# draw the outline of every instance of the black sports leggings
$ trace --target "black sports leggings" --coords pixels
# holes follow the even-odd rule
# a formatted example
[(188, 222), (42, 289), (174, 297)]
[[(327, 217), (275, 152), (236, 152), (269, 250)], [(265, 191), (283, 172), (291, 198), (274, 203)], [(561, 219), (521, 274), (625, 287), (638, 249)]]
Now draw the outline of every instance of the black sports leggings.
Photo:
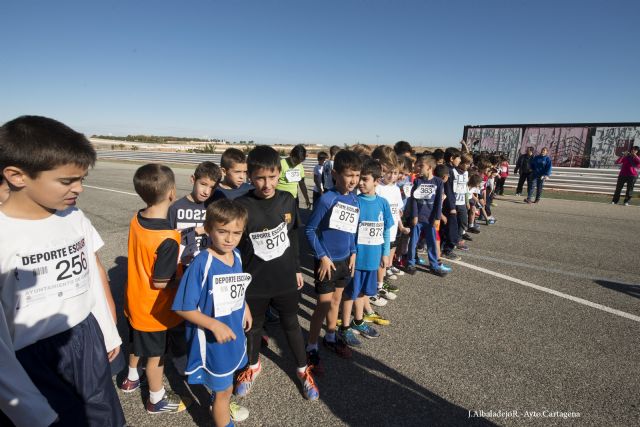
[(284, 331), (290, 348), (296, 360), (298, 368), (306, 366), (306, 354), (303, 336), (298, 320), (299, 298), (298, 290), (275, 296), (255, 297), (247, 297), (246, 302), (250, 308), (253, 319), (252, 329), (247, 333), (247, 349), (250, 364), (256, 364), (258, 361), (265, 318), (265, 313), (269, 305), (273, 306), (277, 311), (279, 315), (281, 325)]

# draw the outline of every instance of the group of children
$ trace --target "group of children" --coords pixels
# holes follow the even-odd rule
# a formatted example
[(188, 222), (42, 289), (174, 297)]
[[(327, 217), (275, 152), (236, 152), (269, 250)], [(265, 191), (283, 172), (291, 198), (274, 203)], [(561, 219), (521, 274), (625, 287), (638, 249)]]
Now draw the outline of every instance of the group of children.
[[(301, 394), (310, 401), (320, 398), (315, 376), (322, 374), (318, 342), (325, 321), (324, 347), (349, 359), (352, 348), (361, 344), (358, 337), (377, 338), (380, 334), (371, 324), (387, 325), (390, 321), (372, 309), (395, 299), (399, 288), (392, 282), (400, 276), (416, 274), (419, 266), (441, 277), (452, 271), (443, 259), (458, 260), (457, 250), (468, 250), (469, 233), (478, 233), (478, 219), (493, 223), (491, 212), (492, 164), (455, 149), (417, 154), (402, 140), (394, 146), (333, 148), (317, 156), (321, 167), (314, 170), (314, 206), (303, 232), (314, 256), (314, 279), (317, 298), (306, 343), (298, 320), (299, 292), (304, 284), (300, 260), (298, 186), (307, 200), (302, 164), (307, 151), (298, 145), (286, 160), (270, 146), (257, 146), (246, 155), (235, 148), (224, 151), (219, 166), (211, 162), (200, 163), (191, 178), (192, 192), (177, 200), (174, 171), (160, 163), (138, 167), (132, 182), (145, 206), (131, 218), (128, 243), (128, 269), (124, 310), (129, 326), (129, 354), (127, 376), (117, 385), (125, 393), (135, 392), (145, 380), (150, 390), (145, 409), (151, 414), (180, 412), (187, 407), (182, 399), (163, 387), (165, 353), (171, 353), (177, 369), (192, 384), (204, 385), (211, 393), (211, 412), (215, 426), (228, 426), (249, 416), (247, 409), (231, 402), (231, 395), (247, 396), (262, 370), (259, 355), (266, 315), (274, 309), (295, 360)], [(95, 252), (104, 244), (87, 218), (74, 206), (89, 167), (95, 163), (95, 152), (84, 136), (53, 120), (41, 117), (20, 117), (0, 127), (0, 167), (11, 191), (8, 200), (0, 206), (2, 246), (0, 257), (2, 368), (0, 410), (16, 424), (48, 425), (56, 420), (62, 425), (103, 424), (123, 426), (124, 416), (109, 374), (109, 362), (117, 356), (121, 342), (115, 327), (116, 313), (106, 274)], [(424, 249), (427, 261), (418, 256)]]

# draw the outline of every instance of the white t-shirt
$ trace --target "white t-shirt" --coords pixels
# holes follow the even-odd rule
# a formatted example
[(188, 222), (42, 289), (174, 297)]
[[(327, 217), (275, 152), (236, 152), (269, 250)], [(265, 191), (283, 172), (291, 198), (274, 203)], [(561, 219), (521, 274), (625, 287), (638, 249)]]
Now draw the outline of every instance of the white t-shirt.
[(455, 206), (465, 205), (465, 196), (469, 193), (468, 184), (468, 170), (461, 174), (455, 167), (453, 170), (453, 186), (454, 192), (456, 199)]
[(376, 194), (385, 199), (389, 203), (393, 218), (394, 224), (390, 230), (390, 241), (393, 242), (396, 240), (398, 225), (400, 218), (400, 212), (403, 208), (403, 201), (400, 189), (397, 185), (393, 184), (388, 185), (380, 184), (376, 188)]
[[(105, 244), (86, 216), (78, 208), (70, 208), (41, 220), (26, 220), (11, 218), (0, 212), (0, 303), (0, 358), (3, 362), (3, 376), (10, 372), (14, 381), (26, 374), (15, 357), (15, 351), (41, 340), (67, 330), (82, 322), (92, 312), (104, 336), (106, 350), (110, 351), (122, 343), (110, 312), (102, 284), (95, 253)], [(32, 407), (36, 406), (34, 415), (42, 411), (40, 420), (32, 425), (40, 425), (50, 416), (51, 410), (46, 402), (28, 400), (40, 395), (32, 382), (28, 381), (17, 388), (9, 398), (3, 395), (12, 391), (0, 384), (0, 400), (7, 402), (13, 399), (23, 405), (22, 409), (10, 407), (27, 420)], [(4, 378), (0, 383), (11, 380)]]
[(325, 191), (332, 189), (334, 187), (333, 178), (331, 172), (333, 168), (334, 161), (327, 159), (323, 165), (322, 175), (323, 179), (323, 186)]
[(314, 184), (313, 191), (318, 193), (322, 192), (322, 188), (318, 188), (316, 184), (316, 176), (320, 176), (320, 181), (322, 184), (323, 178), (322, 176), (323, 172), (323, 165), (319, 164), (315, 165), (313, 170)]

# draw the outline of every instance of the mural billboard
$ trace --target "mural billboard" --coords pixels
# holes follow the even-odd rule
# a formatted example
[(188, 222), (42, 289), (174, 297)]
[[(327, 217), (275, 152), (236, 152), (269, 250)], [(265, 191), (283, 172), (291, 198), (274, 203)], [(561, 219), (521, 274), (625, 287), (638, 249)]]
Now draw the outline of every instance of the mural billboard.
[(640, 127), (597, 127), (592, 139), (589, 167), (596, 168), (602, 168), (613, 167), (616, 159), (621, 156), (623, 152), (627, 151), (634, 145), (640, 145)]
[(517, 161), (518, 151), (522, 135), (522, 128), (516, 127), (511, 128), (471, 128), (468, 133), (467, 140), (471, 142), (480, 141), (475, 145), (474, 150), (493, 152), (499, 151), (507, 154), (511, 163)]
[(534, 147), (534, 152), (539, 153), (543, 147), (547, 147), (553, 166), (574, 167), (582, 167), (585, 160), (587, 152), (587, 146), (589, 131), (589, 127), (529, 127), (525, 129), (520, 149), (520, 153), (526, 152), (526, 148), (530, 146)]

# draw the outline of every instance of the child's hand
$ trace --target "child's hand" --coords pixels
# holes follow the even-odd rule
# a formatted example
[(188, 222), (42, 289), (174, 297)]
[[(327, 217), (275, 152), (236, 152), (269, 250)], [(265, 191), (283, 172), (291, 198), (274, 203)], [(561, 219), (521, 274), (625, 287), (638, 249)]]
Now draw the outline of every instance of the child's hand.
[(245, 332), (247, 332), (251, 329), (252, 325), (252, 316), (248, 305), (245, 304), (245, 310), (243, 320), (243, 328)]
[(434, 220), (433, 222), (433, 226), (434, 228), (438, 228), (440, 224), (440, 220)]
[(208, 329), (213, 333), (215, 338), (218, 343), (225, 343), (236, 339), (236, 336), (232, 330), (225, 324), (213, 318), (212, 321)]
[(206, 232), (204, 228), (204, 226), (198, 226), (200, 227), (195, 227), (194, 230), (196, 234), (197, 235), (201, 235), (206, 234)]
[(401, 229), (401, 233), (405, 235), (411, 234), (410, 233), (410, 228), (406, 227), (404, 227)]
[(381, 258), (380, 267), (385, 268), (385, 269), (390, 267), (391, 266), (390, 257), (385, 255), (384, 254)]
[[(446, 225), (448, 220), (447, 221), (447, 217), (446, 216), (442, 216), (441, 219), (442, 222), (444, 222), (442, 223)], [(434, 228), (435, 226), (435, 220), (434, 222)]]
[(304, 280), (302, 274), (303, 273), (298, 272), (297, 274), (296, 272), (297, 289), (300, 290), (304, 285)]
[(355, 267), (356, 255), (355, 253), (350, 256), (348, 267), (351, 274), (351, 277), (354, 277), (355, 271)]
[(418, 222), (418, 218), (417, 217), (413, 217), (411, 221), (412, 228), (416, 226)]
[(108, 355), (108, 361), (111, 362), (116, 358), (120, 351), (120, 346), (118, 346), (106, 354)]
[(335, 266), (329, 257), (325, 256), (320, 259), (321, 263), (318, 272), (318, 277), (320, 281), (323, 281), (325, 277), (329, 280), (331, 279), (331, 272), (336, 270)]

